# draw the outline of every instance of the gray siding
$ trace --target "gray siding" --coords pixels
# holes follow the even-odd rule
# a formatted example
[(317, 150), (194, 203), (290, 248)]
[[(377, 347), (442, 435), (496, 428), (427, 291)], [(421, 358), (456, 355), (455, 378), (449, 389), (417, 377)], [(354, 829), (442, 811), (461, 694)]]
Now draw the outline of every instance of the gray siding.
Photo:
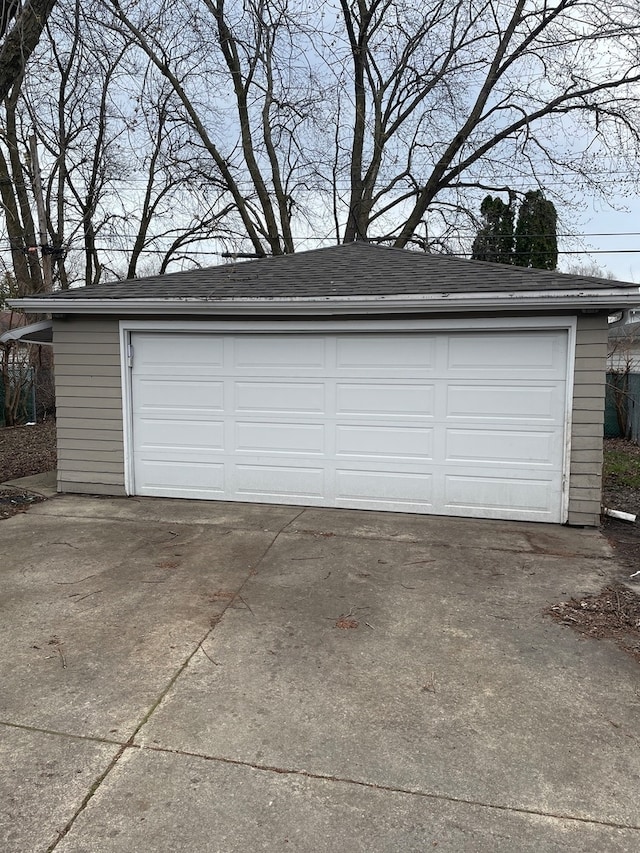
[[(58, 436), (58, 489), (62, 491), (117, 495), (124, 495), (124, 456), (118, 319), (86, 317), (54, 322), (54, 343)], [(600, 522), (604, 405), (607, 347), (607, 316), (580, 315), (578, 319), (572, 417), (568, 523), (575, 525), (597, 526)]]
[(58, 447), (58, 491), (98, 494), (124, 495), (124, 456), (118, 319), (82, 318), (54, 322), (54, 346)]
[(578, 315), (577, 327), (571, 441), (571, 454), (569, 488), (569, 524), (575, 525), (598, 526), (600, 522), (602, 483), (603, 439), (608, 325), (606, 316), (588, 315)]

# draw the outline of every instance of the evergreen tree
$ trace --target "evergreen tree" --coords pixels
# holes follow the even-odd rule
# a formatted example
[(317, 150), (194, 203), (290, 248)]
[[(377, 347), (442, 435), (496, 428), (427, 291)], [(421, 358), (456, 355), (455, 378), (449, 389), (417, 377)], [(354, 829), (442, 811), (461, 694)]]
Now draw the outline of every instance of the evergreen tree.
[(553, 203), (545, 199), (541, 190), (527, 192), (520, 207), (515, 235), (515, 255), (513, 263), (519, 266), (551, 270), (556, 269), (558, 256), (557, 241), (557, 213)]
[(508, 264), (513, 263), (514, 231), (514, 215), (510, 204), (506, 204), (498, 197), (487, 195), (482, 203), (480, 210), (483, 222), (473, 243), (472, 252), (472, 259)]

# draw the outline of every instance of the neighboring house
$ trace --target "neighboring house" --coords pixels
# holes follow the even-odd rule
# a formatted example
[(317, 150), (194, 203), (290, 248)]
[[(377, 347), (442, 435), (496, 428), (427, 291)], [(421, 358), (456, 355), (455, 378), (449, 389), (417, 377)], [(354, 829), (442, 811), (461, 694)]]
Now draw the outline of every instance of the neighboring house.
[(618, 373), (640, 373), (640, 321), (626, 323), (619, 323), (611, 326), (608, 333), (608, 371)]
[(52, 344), (51, 323), (45, 321), (32, 324), (28, 324), (28, 317), (23, 312), (15, 311), (0, 311), (0, 357), (6, 352), (12, 360), (24, 361), (28, 351), (26, 344)]
[[(4, 338), (7, 337), (6, 333), (20, 329), (28, 323), (28, 319), (25, 314), (17, 311), (0, 310), (0, 343), (4, 342)], [(0, 347), (0, 353), (4, 352), (2, 347)]]
[(608, 314), (640, 304), (638, 285), (355, 243), (237, 264), (107, 284), (12, 301), (26, 312), (52, 312), (56, 372), (60, 491), (295, 504), (594, 525), (599, 523)]

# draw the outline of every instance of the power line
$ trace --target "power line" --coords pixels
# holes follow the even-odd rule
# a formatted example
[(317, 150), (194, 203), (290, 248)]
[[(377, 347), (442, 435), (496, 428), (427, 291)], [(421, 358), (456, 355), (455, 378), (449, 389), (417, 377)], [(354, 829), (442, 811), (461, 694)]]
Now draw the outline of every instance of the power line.
[[(640, 248), (614, 248), (608, 249), (585, 248), (581, 249), (557, 249), (557, 255), (594, 255), (599, 254), (610, 255), (633, 254), (640, 253)], [(192, 243), (191, 246), (173, 250), (175, 254), (205, 256), (218, 256), (223, 257), (231, 255), (240, 256), (240, 251), (236, 253), (229, 250), (221, 251), (194, 248)], [(120, 253), (131, 254), (133, 250), (129, 247), (101, 245), (96, 245), (94, 250), (106, 253)], [(139, 250), (138, 254), (166, 255), (171, 251), (170, 247), (164, 249), (147, 246)], [(303, 237), (301, 238), (293, 238), (296, 243), (301, 244), (320, 241), (327, 242), (325, 238)], [(69, 251), (82, 252), (86, 251), (83, 246), (66, 246), (58, 252), (62, 255)], [(465, 252), (445, 252), (450, 256), (466, 257), (471, 251)], [(23, 249), (5, 244), (6, 247), (13, 250), (24, 251)], [(55, 249), (54, 252), (43, 252), (43, 254), (56, 254)], [(328, 245), (337, 245), (336, 241), (328, 243)], [(376, 243), (375, 238), (369, 242)], [(518, 254), (514, 251), (512, 255)]]
[[(618, 232), (582, 232), (578, 234), (574, 233), (536, 234), (529, 234), (526, 236), (535, 237), (554, 237), (565, 239), (582, 239), (590, 237), (623, 237), (636, 236), (640, 237), (640, 231), (622, 231)], [(137, 235), (120, 232), (112, 232), (111, 236), (124, 239), (136, 240)], [(326, 237), (316, 236), (302, 237), (298, 236), (293, 239), (304, 240), (322, 241), (327, 239)], [(221, 237), (202, 237), (201, 240), (216, 239), (221, 239)], [(150, 239), (161, 239), (163, 235)]]
[[(582, 232), (578, 234), (572, 233), (557, 233), (553, 234), (545, 233), (527, 234), (527, 237), (543, 238), (554, 237), (560, 239), (581, 240), (593, 237), (612, 237), (616, 238), (629, 237), (640, 237), (640, 231), (621, 231), (619, 232)], [(292, 238), (298, 242), (326, 242), (329, 238), (325, 236), (296, 236)], [(0, 240), (0, 246), (21, 251), (31, 250), (37, 247), (17, 246), (6, 240)], [(138, 235), (119, 232), (112, 232), (111, 237), (123, 240), (135, 241)], [(101, 246), (95, 248), (105, 251), (130, 251), (129, 247)], [(201, 236), (197, 241), (206, 241), (228, 239), (225, 234), (220, 236)], [(588, 250), (578, 250), (580, 251), (601, 251), (605, 252), (636, 251), (633, 249), (614, 249)], [(148, 239), (154, 241), (169, 237), (169, 235), (159, 235)], [(147, 246), (140, 251), (150, 251)], [(467, 237), (472, 238), (472, 234), (468, 232)], [(65, 244), (72, 248), (71, 244)], [(159, 249), (153, 251), (164, 251)]]
[[(468, 185), (466, 181), (484, 185), (492, 185), (498, 183), (502, 186), (506, 184), (517, 184), (510, 189), (523, 193), (522, 184), (529, 186), (542, 179), (544, 188), (553, 187), (567, 187), (568, 182), (583, 180), (583, 176), (575, 171), (569, 170), (565, 172), (528, 174), (504, 175), (486, 177), (470, 175), (464, 181), (464, 172), (462, 182), (465, 189), (477, 189), (481, 192), (489, 191), (487, 187)], [(599, 172), (593, 180), (599, 182), (606, 180), (615, 180), (618, 186), (635, 186), (639, 183), (637, 175), (630, 173), (630, 168)], [(120, 181), (116, 178), (108, 179), (108, 183), (114, 194), (125, 193), (129, 190), (146, 189), (149, 183), (144, 177), (137, 178), (133, 177)], [(384, 195), (404, 194), (412, 190), (415, 194), (419, 193), (425, 181), (421, 181), (418, 186), (413, 184), (397, 185), (386, 190)], [(294, 192), (298, 194), (307, 193), (326, 194), (327, 186), (320, 188), (314, 187), (296, 186)], [(242, 179), (234, 183), (241, 192), (255, 190), (255, 186), (250, 180)], [(327, 183), (331, 190), (347, 193), (351, 190), (351, 185), (347, 183), (343, 184)], [(218, 180), (212, 177), (210, 183), (206, 185), (228, 193), (228, 187), (220, 185)], [(13, 181), (14, 185), (31, 191), (31, 185), (23, 181)], [(442, 188), (445, 191), (453, 191), (460, 188), (453, 183)], [(494, 187), (494, 192), (501, 192), (501, 187)]]
[[(640, 248), (636, 249), (612, 249), (614, 250), (600, 249), (564, 250), (558, 250), (557, 254), (562, 255), (620, 254), (640, 254)], [(180, 255), (215, 256), (223, 257), (231, 254), (227, 251), (223, 252), (204, 250), (191, 249), (182, 251)], [(102, 251), (106, 253), (113, 252), (129, 253), (132, 250), (122, 247), (110, 247), (96, 246), (96, 251)], [(141, 249), (141, 253), (160, 255), (167, 255), (167, 250), (149, 248)], [(471, 252), (445, 252), (446, 256), (461, 257), (468, 257)], [(307, 238), (302, 238), (296, 242), (304, 243)], [(518, 253), (512, 252), (512, 256)], [(79, 249), (76, 251), (83, 251)]]

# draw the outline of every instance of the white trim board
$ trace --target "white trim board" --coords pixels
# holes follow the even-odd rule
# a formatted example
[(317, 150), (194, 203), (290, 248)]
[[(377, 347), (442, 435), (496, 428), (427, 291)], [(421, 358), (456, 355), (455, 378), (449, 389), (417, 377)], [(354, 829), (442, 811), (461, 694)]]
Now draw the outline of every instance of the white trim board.
[(302, 332), (321, 334), (325, 332), (408, 331), (506, 330), (559, 329), (575, 330), (577, 323), (575, 316), (555, 316), (434, 318), (423, 318), (409, 319), (399, 318), (351, 320), (339, 319), (318, 321), (302, 319), (297, 321), (265, 319), (194, 320), (176, 319), (172, 320), (120, 319), (119, 324), (120, 333), (136, 331), (214, 332), (235, 333), (298, 334)]
[(612, 310), (637, 308), (640, 304), (640, 289), (636, 286), (576, 290), (445, 292), (424, 293), (426, 294), (257, 298), (237, 297), (225, 299), (206, 299), (195, 297), (171, 297), (151, 298), (127, 297), (106, 299), (80, 297), (66, 298), (25, 298), (8, 300), (8, 305), (29, 313), (78, 314), (140, 315), (159, 314), (210, 314), (272, 315), (277, 314), (301, 316), (307, 315), (361, 313), (410, 313), (444, 311), (461, 312), (530, 310), (551, 311), (562, 309), (579, 310)]

